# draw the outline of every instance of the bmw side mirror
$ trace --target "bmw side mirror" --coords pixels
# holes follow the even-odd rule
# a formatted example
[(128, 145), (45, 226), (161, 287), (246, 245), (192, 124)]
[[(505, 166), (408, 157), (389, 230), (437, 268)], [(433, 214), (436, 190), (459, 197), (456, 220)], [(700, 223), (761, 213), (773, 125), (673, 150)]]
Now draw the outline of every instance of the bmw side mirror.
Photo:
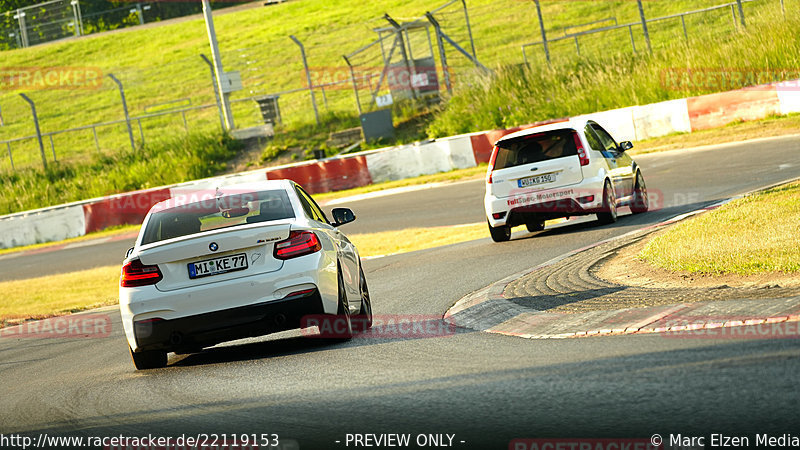
[(619, 144), (619, 151), (624, 152), (633, 148), (634, 146), (632, 142), (628, 141), (624, 141)]
[(357, 218), (351, 209), (347, 208), (333, 208), (331, 212), (334, 220), (333, 226), (338, 227), (338, 226), (352, 222)]

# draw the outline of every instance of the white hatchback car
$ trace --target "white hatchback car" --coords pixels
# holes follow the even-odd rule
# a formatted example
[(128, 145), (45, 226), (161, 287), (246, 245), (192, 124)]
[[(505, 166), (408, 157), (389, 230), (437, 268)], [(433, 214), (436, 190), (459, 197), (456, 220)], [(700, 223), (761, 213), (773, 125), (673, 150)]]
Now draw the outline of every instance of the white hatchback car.
[(626, 152), (634, 146), (629, 140), (619, 144), (598, 124), (590, 120), (577, 120), (573, 119), (523, 130), (506, 136), (496, 142), (490, 161), (486, 179), (485, 210), (492, 239), (496, 242), (509, 241), (513, 226), (526, 225), (530, 232), (542, 230), (547, 219), (596, 214), (601, 223), (611, 223), (617, 220), (617, 207), (627, 205), (633, 213), (645, 212), (648, 208), (647, 188), (640, 168)]
[(300, 186), (289, 180), (276, 180), (179, 195), (153, 206), (145, 218), (134, 247), (129, 250), (121, 271), (119, 294), (122, 322), (135, 368), (144, 369), (166, 366), (168, 352), (191, 353), (221, 342), (302, 327), (305, 318), (321, 315), (337, 322), (337, 339), (349, 339), (358, 325), (365, 330), (372, 324), (372, 305), (357, 249), (337, 227), (355, 220), (354, 212), (345, 208), (332, 209), (333, 223), (329, 221), (318, 205)]

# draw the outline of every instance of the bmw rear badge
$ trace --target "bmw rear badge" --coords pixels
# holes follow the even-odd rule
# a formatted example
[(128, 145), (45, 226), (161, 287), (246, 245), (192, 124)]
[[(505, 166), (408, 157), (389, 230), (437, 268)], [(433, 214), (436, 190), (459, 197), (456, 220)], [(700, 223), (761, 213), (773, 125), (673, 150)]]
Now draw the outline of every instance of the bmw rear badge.
[(213, 251), (217, 251), (218, 249), (219, 248), (217, 243), (213, 242), (212, 241), (209, 245), (209, 249), (213, 252)]

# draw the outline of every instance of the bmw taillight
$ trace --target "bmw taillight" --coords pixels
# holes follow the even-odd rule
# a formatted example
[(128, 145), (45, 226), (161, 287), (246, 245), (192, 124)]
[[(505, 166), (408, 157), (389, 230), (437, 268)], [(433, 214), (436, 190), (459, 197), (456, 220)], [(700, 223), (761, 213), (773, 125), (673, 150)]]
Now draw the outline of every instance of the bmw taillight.
[(497, 146), (494, 146), (490, 159), (488, 168), (487, 172), (486, 181), (488, 184), (492, 184), (493, 182), (492, 176), (495, 163), (496, 162), (497, 154), (499, 150)]
[(580, 161), (581, 166), (585, 166), (589, 165), (589, 158), (588, 154), (585, 149), (578, 133), (574, 131), (573, 135), (575, 144)]
[(157, 265), (144, 265), (138, 258), (127, 263), (122, 267), (120, 281), (120, 286), (125, 287), (136, 287), (156, 284), (163, 279), (163, 275)]
[(319, 239), (313, 232), (307, 231), (292, 231), (287, 239), (276, 243), (274, 249), (274, 256), (276, 259), (285, 260), (314, 253), (322, 249)]

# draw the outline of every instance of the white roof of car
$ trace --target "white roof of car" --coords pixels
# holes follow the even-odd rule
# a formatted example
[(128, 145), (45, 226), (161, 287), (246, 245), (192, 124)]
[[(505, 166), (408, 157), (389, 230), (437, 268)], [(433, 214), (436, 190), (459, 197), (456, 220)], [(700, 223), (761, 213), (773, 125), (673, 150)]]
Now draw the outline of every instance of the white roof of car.
[(580, 119), (572, 118), (572, 119), (555, 122), (532, 127), (509, 134), (495, 142), (499, 142), (520, 137), (543, 132), (564, 129), (570, 129), (581, 130), (585, 127), (588, 120), (584, 118)]

